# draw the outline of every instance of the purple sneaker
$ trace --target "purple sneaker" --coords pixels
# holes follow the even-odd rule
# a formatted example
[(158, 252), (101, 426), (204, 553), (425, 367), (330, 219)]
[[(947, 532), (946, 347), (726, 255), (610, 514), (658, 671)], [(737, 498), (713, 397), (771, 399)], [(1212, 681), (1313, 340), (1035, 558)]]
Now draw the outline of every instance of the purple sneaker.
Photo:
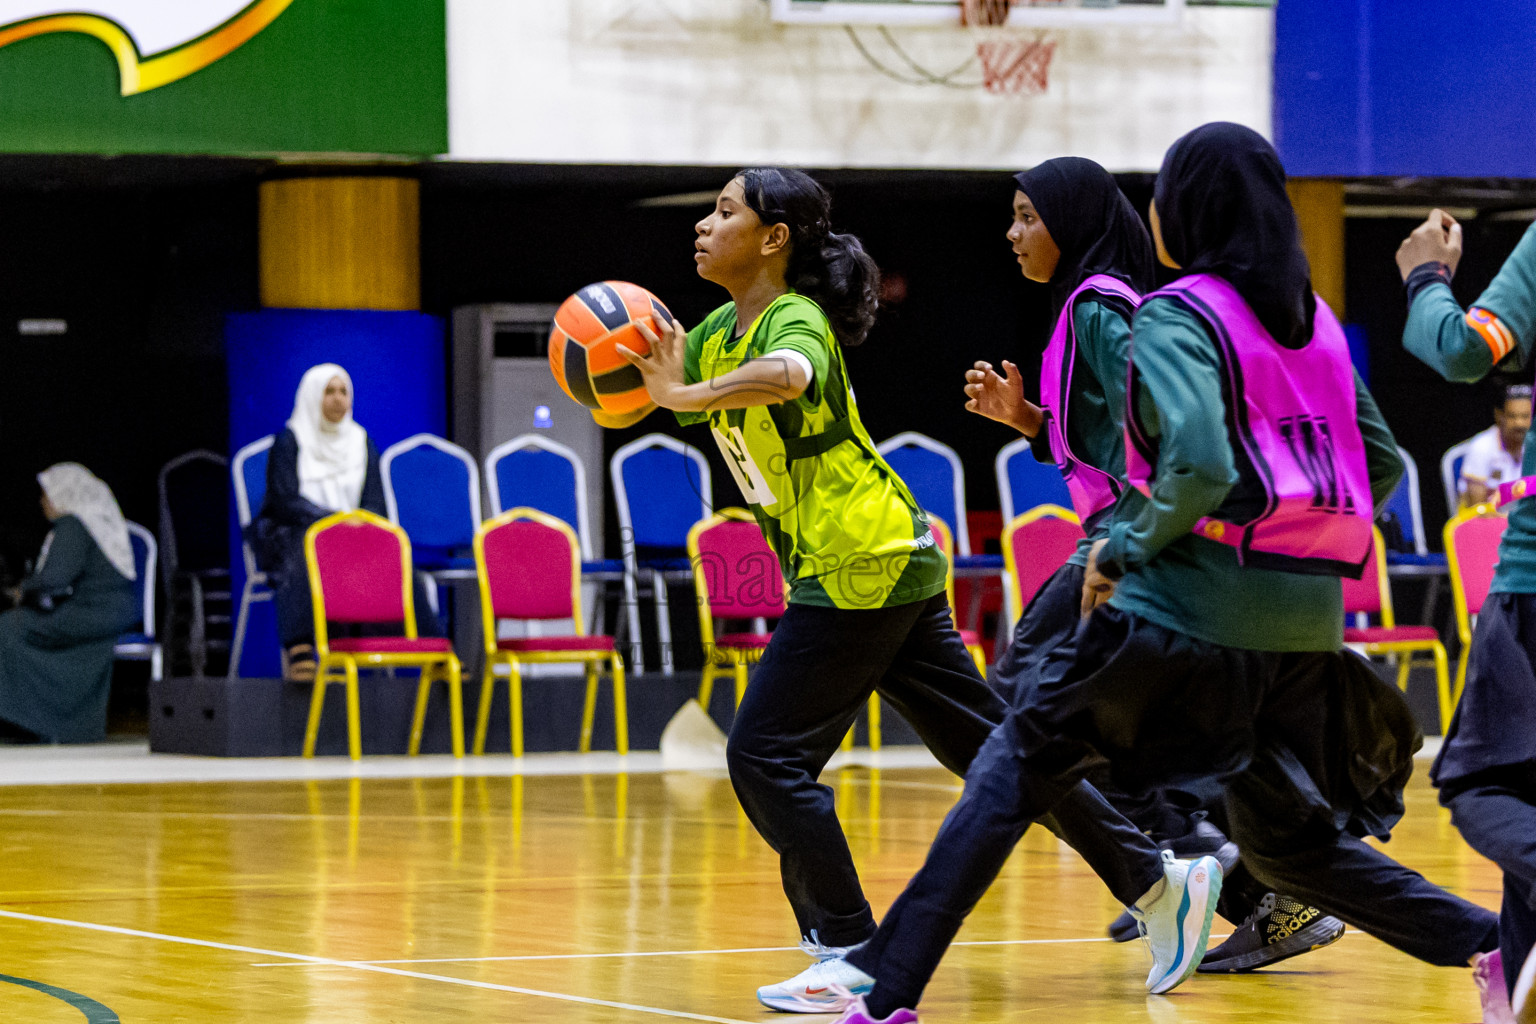
[(846, 1003), (843, 1013), (832, 1024), (920, 1024), (918, 1015), (913, 1009), (899, 1008), (886, 1018), (875, 1018), (868, 1012), (863, 996), (849, 996), (850, 1001)]
[(1536, 1024), (1536, 983), (1536, 947), (1527, 955), (1523, 966), (1516, 980), (1511, 997), (1513, 1020), (1518, 1024)]
[(1482, 1024), (1514, 1024), (1515, 1020), (1508, 996), (1508, 989), (1503, 969), (1501, 951), (1495, 950), (1489, 953), (1480, 954), (1475, 958), (1473, 968), (1473, 980), (1479, 992), (1482, 1008)]

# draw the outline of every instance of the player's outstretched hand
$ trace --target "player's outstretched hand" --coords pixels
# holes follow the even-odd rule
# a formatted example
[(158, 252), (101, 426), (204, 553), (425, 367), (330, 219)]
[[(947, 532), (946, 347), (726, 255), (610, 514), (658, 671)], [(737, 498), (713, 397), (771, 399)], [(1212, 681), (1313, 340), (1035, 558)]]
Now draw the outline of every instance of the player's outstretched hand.
[(678, 408), (676, 403), (685, 387), (684, 357), (687, 341), (687, 333), (675, 319), (669, 324), (658, 324), (659, 334), (638, 320), (635, 325), (650, 345), (650, 355), (642, 356), (622, 344), (618, 344), (614, 347), (627, 361), (641, 372), (646, 388), (656, 405), (670, 409)]
[(1414, 229), (1397, 249), (1396, 262), (1405, 282), (1414, 269), (1426, 263), (1437, 262), (1445, 264), (1453, 276), (1462, 254), (1462, 227), (1451, 215), (1437, 208), (1432, 211), (1426, 221)]
[(1043, 423), (1043, 411), (1024, 397), (1022, 376), (1016, 365), (1005, 359), (1002, 363), (1004, 374), (1000, 376), (989, 362), (979, 361), (966, 374), (966, 410), (1014, 427), (1031, 439), (1038, 433)]

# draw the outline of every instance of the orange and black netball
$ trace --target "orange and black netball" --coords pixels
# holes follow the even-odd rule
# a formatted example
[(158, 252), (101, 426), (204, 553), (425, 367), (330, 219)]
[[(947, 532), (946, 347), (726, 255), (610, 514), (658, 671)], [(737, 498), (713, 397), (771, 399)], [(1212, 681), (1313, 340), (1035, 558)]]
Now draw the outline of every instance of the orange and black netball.
[(649, 343), (636, 325), (643, 324), (655, 332), (674, 320), (666, 306), (646, 289), (626, 281), (603, 281), (583, 287), (563, 302), (555, 316), (548, 347), (551, 371), (564, 392), (581, 405), (611, 413), (628, 413), (644, 407), (650, 400), (641, 375), (615, 348), (621, 344), (639, 354), (649, 354)]

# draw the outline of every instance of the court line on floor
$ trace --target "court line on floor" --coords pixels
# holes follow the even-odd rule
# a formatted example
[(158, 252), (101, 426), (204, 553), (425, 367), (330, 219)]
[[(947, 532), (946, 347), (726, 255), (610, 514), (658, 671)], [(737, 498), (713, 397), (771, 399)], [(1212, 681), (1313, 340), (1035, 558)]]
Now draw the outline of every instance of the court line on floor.
[[(718, 955), (797, 951), (799, 946), (757, 947), (725, 949), (613, 952), (607, 953), (555, 954), (452, 958), (395, 959), (337, 962), (345, 965), (382, 965), (405, 964), (513, 962)], [(1115, 941), (1105, 936), (1052, 939), (1007, 940), (969, 940), (950, 943), (956, 947), (991, 947), (1039, 945), (1107, 943)], [(252, 967), (300, 967), (313, 965), (301, 962), (259, 962), (248, 965)], [(1208, 938), (1214, 945), (1230, 937), (1230, 933), (1213, 933)], [(1346, 934), (1358, 934), (1357, 929), (1347, 929)]]
[[(346, 963), (373, 964), (478, 963), (483, 962), (506, 962), (694, 956), (797, 951), (799, 946), (695, 950), (634, 951), (599, 953), (551, 954), (480, 957), (411, 959), (394, 959), (351, 961)], [(1056, 939), (956, 941), (950, 945), (966, 947), (1094, 943), (1111, 942), (1109, 937), (1081, 937)], [(279, 967), (308, 966), (302, 963), (252, 963), (251, 967)], [(1212, 935), (1212, 939), (1225, 937)]]
[(613, 1001), (589, 997), (404, 970), (379, 965), (299, 954), (73, 920), (41, 916), (0, 909), (0, 918), (66, 927), (95, 932), (254, 955), (293, 961), (313, 966), (329, 966), (418, 980), (435, 981), (471, 988), (509, 993), (674, 1018), (710, 1022), (714, 1024), (754, 1024), (741, 1020)]

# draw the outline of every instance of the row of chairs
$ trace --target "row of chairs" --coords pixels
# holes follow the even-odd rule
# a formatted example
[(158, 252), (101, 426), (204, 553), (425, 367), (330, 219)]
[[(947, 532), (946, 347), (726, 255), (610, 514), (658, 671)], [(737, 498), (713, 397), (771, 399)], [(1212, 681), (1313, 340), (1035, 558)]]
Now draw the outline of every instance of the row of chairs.
[[(654, 599), (663, 673), (673, 672), (667, 593), (669, 585), (687, 583), (691, 574), (685, 554), (689, 529), (710, 513), (712, 483), (708, 461), (700, 450), (666, 435), (650, 434), (620, 448), (611, 459), (609, 473), (621, 531), (622, 559), (594, 559), (584, 463), (574, 451), (540, 434), (526, 434), (499, 445), (485, 457), (484, 474), (493, 516), (514, 505), (536, 508), (565, 521), (578, 536), (585, 580), (623, 582), (631, 665), (640, 664), (640, 596)], [(389, 517), (411, 536), (416, 566), (442, 581), (474, 577), (470, 546), (481, 517), (481, 468), (465, 450), (431, 434), (418, 434), (389, 447), (379, 459)], [(926, 510), (954, 527), (955, 567), (960, 571), (1002, 572), (1001, 556), (972, 554), (968, 529), (963, 465), (952, 448), (921, 434), (903, 432), (878, 446)], [(1066, 487), (1054, 465), (1036, 463), (1026, 444), (1015, 442), (998, 454), (997, 462), (1005, 519), (1030, 508), (1068, 502)], [(270, 435), (238, 451), (231, 466), (240, 523), (248, 526), (264, 495)], [(230, 676), (237, 676), (252, 604), (272, 597), (248, 547), (244, 552), (246, 580), (239, 604), (230, 661)]]
[(1395, 623), (1385, 544), (1381, 531), (1373, 528), (1374, 548), (1361, 580), (1343, 580), (1344, 603), (1347, 620), (1353, 623), (1344, 630), (1345, 643), (1357, 645), (1368, 655), (1396, 657), (1398, 661), (1398, 686), (1406, 690), (1412, 660), (1418, 655), (1429, 655), (1435, 672), (1442, 736), (1447, 730), (1464, 686), (1475, 620), (1490, 591), (1506, 518), (1484, 506), (1461, 512), (1446, 524), (1443, 534), (1460, 648), (1454, 679), (1450, 675), (1447, 654), (1436, 629), (1429, 625), (1401, 626)]
[[(474, 536), (474, 563), (480, 586), (486, 659), (473, 750), (483, 753), (494, 680), (504, 669), (510, 690), (512, 752), (521, 757), (523, 742), (520, 664), (580, 662), (588, 674), (579, 747), (590, 750), (600, 667), (606, 665), (612, 682), (617, 750), (628, 747), (623, 665), (611, 636), (587, 636), (581, 614), (581, 539), (563, 519), (521, 506), (483, 523)], [(411, 753), (418, 751), (430, 685), (440, 678), (450, 688), (455, 754), (463, 755), (461, 668), (447, 640), (414, 637), (411, 542), (400, 526), (362, 512), (337, 514), (317, 524), (306, 538), (321, 662), (306, 735), (305, 755), (313, 754), (326, 684), (338, 681), (347, 687), (349, 750), (361, 755), (357, 669), (411, 664), (424, 669), (411, 738)], [(772, 635), (765, 623), (784, 614), (786, 590), (777, 560), (746, 510), (728, 509), (692, 525), (686, 544), (698, 605), (705, 663), (698, 699), (707, 707), (717, 673), (730, 670), (738, 704), (745, 690), (748, 666), (758, 661)], [(1435, 671), (1442, 729), (1447, 729), (1464, 684), (1473, 626), (1490, 588), (1505, 519), (1484, 509), (1461, 512), (1444, 530), (1461, 649), (1452, 685), (1445, 649), (1433, 627), (1396, 625), (1381, 531), (1361, 581), (1344, 580), (1344, 608), (1353, 623), (1344, 638), (1370, 655), (1396, 657), (1403, 688), (1415, 655), (1429, 655)], [(1021, 610), (1083, 536), (1075, 514), (1047, 503), (1011, 519), (1001, 538), (1010, 603)], [(143, 617), (141, 629), (119, 639), (118, 658), (148, 661), (155, 679), (161, 675), (162, 650), (155, 638), (156, 537), (138, 523), (129, 523)], [(328, 639), (330, 622), (400, 622), (405, 633), (394, 641), (365, 638)], [(499, 638), (497, 624), (502, 621), (570, 620), (573, 632), (561, 637)], [(873, 750), (881, 745), (878, 699), (870, 699), (869, 740)], [(947, 525), (935, 516), (934, 529), (947, 555), (956, 547)], [(985, 672), (979, 636), (962, 630), (963, 642)], [(750, 631), (717, 632), (716, 621), (750, 621)], [(372, 548), (368, 532), (332, 533), (346, 523), (373, 527)], [(379, 560), (379, 530), (388, 534), (385, 559)], [(373, 561), (388, 568), (356, 569)]]
[[(407, 525), (420, 563), (444, 578), (469, 577), (468, 539), (480, 517), (479, 469), (467, 452), (433, 435), (419, 434), (387, 449), (381, 460), (390, 518)], [(648, 556), (644, 560), (653, 584), (681, 581), (677, 559), (685, 543), (686, 529), (708, 505), (709, 469), (702, 452), (662, 435), (649, 435), (617, 452), (610, 467), (619, 515), (627, 539)], [(572, 450), (539, 434), (526, 434), (498, 446), (485, 459), (485, 476), (494, 514), (514, 505), (537, 507), (561, 518), (575, 529), (581, 542), (584, 574), (591, 580), (628, 577), (634, 590), (640, 574), (630, 551), (624, 560), (593, 560), (584, 463)], [(925, 510), (955, 526), (957, 565), (961, 572), (1001, 569), (999, 557), (971, 554), (963, 466), (955, 450), (925, 435), (906, 431), (880, 444), (879, 449), (909, 484)], [(1068, 493), (1056, 467), (1035, 461), (1024, 438), (1000, 449), (994, 463), (1004, 523), (1040, 504), (1067, 505)], [(1386, 553), (1394, 575), (1417, 568), (1444, 571), (1445, 556), (1427, 552), (1417, 469), (1411, 455), (1400, 449), (1406, 476), (1388, 502), (1414, 551)], [(248, 524), (264, 493), (266, 461), (271, 436), (244, 447), (234, 461), (234, 484), (242, 524)], [(161, 473), (161, 529), (169, 572), (178, 546), (167, 482), (170, 471), (193, 459), (210, 463), (208, 472), (223, 472), (224, 458), (208, 452), (193, 452), (169, 463)], [(1468, 441), (1449, 449), (1441, 464), (1449, 499), (1454, 505), (1455, 481)], [(261, 583), (250, 564), (242, 611), (247, 610)], [(638, 643), (638, 620), (630, 621), (632, 639)], [(655, 571), (671, 575), (671, 580), (656, 580)], [(237, 644), (245, 631), (237, 627)]]
[[(358, 673), (366, 669), (416, 668), (421, 674), (407, 751), (419, 753), (432, 684), (443, 682), (448, 690), (452, 754), (465, 756), (461, 663), (449, 639), (417, 637), (414, 626), (412, 541), (399, 525), (365, 510), (335, 513), (313, 524), (305, 534), (305, 552), (314, 606), (317, 667), (303, 749), (304, 756), (313, 757), (328, 685), (344, 685), (349, 754), (355, 761), (362, 753)], [(480, 586), (485, 652), (481, 693), (473, 744), (474, 753), (483, 754), (494, 683), (504, 669), (510, 689), (511, 752), (523, 755), (521, 665), (577, 662), (585, 667), (587, 686), (579, 749), (590, 750), (600, 669), (606, 667), (612, 681), (617, 752), (629, 751), (624, 668), (611, 636), (586, 634), (580, 609), (580, 539), (564, 521), (535, 509), (519, 507), (479, 525), (472, 540), (474, 569)], [(571, 633), (555, 636), (499, 637), (497, 624), (505, 619), (532, 622), (571, 620)], [(400, 633), (386, 636), (332, 636), (333, 626), (398, 626)]]

